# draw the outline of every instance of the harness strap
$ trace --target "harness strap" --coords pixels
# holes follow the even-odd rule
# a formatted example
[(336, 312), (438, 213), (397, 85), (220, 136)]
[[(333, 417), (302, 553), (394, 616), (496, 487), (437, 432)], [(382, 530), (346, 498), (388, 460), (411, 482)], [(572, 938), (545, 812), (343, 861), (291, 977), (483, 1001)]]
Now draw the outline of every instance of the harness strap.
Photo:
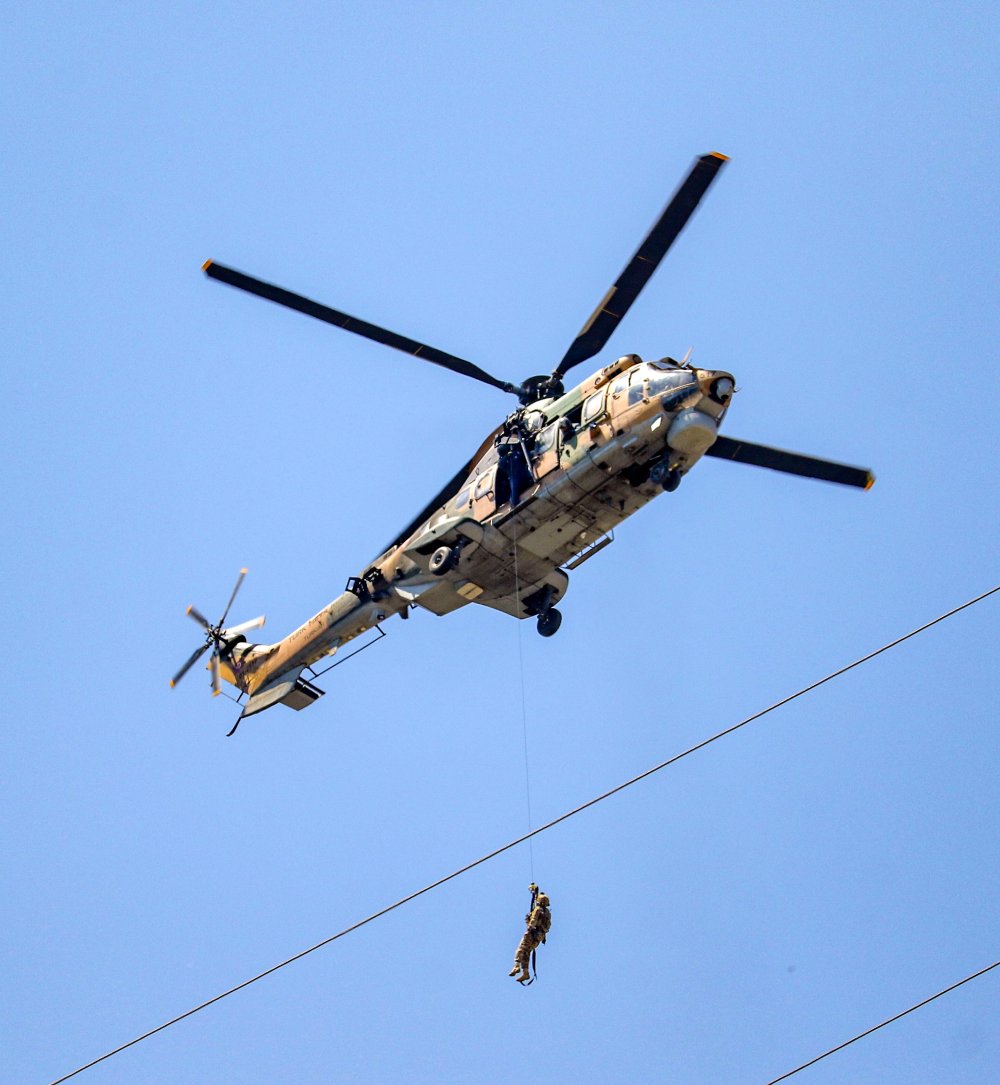
[(531, 978), (524, 980), (519, 979), (518, 982), (523, 986), (530, 986), (537, 978), (537, 950), (533, 948), (531, 956), (531, 966), (532, 974)]
[[(533, 948), (531, 955), (531, 969), (533, 974), (530, 979), (525, 980), (519, 979), (518, 982), (523, 986), (530, 986), (537, 978), (537, 948)], [(530, 888), (531, 896), (531, 904), (529, 910), (529, 916), (534, 909), (537, 896), (539, 891), (538, 886), (533, 883)], [(538, 932), (542, 934), (542, 943), (545, 939), (544, 932)], [(529, 928), (529, 930), (534, 929), (538, 928)]]

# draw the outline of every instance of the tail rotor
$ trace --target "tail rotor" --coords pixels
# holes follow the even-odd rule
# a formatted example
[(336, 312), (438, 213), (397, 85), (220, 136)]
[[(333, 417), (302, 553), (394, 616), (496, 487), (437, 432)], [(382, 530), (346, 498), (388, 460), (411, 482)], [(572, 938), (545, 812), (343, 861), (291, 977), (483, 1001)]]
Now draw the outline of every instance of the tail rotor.
[(213, 696), (217, 696), (221, 692), (220, 679), (220, 659), (229, 652), (238, 638), (248, 631), (264, 626), (265, 620), (264, 615), (243, 623), (227, 628), (225, 624), (227, 617), (248, 570), (244, 567), (240, 572), (233, 590), (222, 616), (216, 624), (212, 625), (194, 605), (187, 607), (186, 614), (202, 628), (206, 636), (205, 642), (192, 654), (170, 681), (171, 688), (175, 687), (191, 668), (207, 651), (212, 650), (209, 665), (211, 673), (211, 684)]

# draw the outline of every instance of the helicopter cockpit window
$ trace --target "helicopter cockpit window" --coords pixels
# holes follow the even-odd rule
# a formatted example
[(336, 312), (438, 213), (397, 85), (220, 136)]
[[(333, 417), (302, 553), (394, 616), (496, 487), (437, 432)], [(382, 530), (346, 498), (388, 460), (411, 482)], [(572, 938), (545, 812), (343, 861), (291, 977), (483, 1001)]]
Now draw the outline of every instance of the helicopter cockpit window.
[(468, 505), (470, 500), (470, 488), (465, 488), (456, 496), (454, 503), (455, 507), (460, 509)]
[(624, 391), (628, 384), (628, 374), (624, 374), (616, 378), (611, 387), (611, 393), (612, 398), (616, 398)]
[(589, 425), (594, 423), (604, 411), (604, 404), (605, 394), (603, 389), (588, 398), (583, 405), (581, 420), (582, 425)]
[(645, 367), (638, 367), (630, 372), (630, 382), (628, 392), (628, 405), (631, 406), (641, 402), (645, 397), (644, 371)]
[(676, 369), (665, 371), (654, 369), (649, 375), (648, 394), (652, 397), (673, 389), (680, 389), (685, 386), (692, 386), (692, 392), (696, 390), (696, 383), (689, 372)]

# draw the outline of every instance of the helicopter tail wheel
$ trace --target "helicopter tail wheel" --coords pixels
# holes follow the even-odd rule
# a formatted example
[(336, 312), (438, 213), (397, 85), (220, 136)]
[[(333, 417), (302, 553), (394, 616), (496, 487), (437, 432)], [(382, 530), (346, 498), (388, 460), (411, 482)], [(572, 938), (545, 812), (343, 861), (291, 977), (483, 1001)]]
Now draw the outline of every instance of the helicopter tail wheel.
[(443, 575), (453, 568), (457, 562), (457, 552), (454, 547), (443, 546), (434, 551), (430, 559), (429, 565), (429, 569), (432, 574), (439, 576)]
[(675, 492), (680, 485), (682, 477), (680, 473), (675, 470), (668, 472), (662, 483), (663, 489), (667, 492)]
[(537, 629), (539, 634), (544, 637), (550, 637), (554, 635), (560, 627), (562, 619), (561, 613), (555, 607), (551, 607), (538, 615), (537, 622)]

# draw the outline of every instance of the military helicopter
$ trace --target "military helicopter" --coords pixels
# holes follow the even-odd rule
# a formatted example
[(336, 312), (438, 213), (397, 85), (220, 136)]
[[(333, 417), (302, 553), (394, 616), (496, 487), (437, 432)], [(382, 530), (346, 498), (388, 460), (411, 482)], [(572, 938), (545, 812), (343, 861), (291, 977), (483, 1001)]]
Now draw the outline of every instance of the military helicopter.
[(225, 622), (246, 571), (242, 570), (222, 618), (213, 625), (193, 606), (187, 612), (205, 631), (205, 640), (172, 679), (173, 687), (209, 649), (212, 693), (220, 693), (220, 678), (239, 689), (240, 720), (280, 703), (297, 710), (314, 703), (323, 692), (312, 683), (319, 662), (396, 614), (405, 619), (414, 606), (442, 616), (474, 602), (521, 619), (535, 617), (539, 634), (551, 637), (562, 623), (556, 605), (567, 592), (570, 572), (613, 542), (615, 528), (659, 493), (672, 491), (704, 455), (868, 490), (875, 480), (870, 471), (724, 436), (718, 433), (736, 388), (733, 374), (667, 358), (645, 361), (633, 354), (622, 356), (567, 391), (562, 378), (602, 349), (690, 218), (728, 158), (716, 152), (699, 157), (635, 253), (550, 374), (529, 376), (518, 385), (498, 378), (469, 361), (369, 323), (211, 260), (202, 265), (207, 276), (517, 396), (518, 405), (364, 571), (348, 580), (344, 593), (284, 639), (269, 645), (249, 642), (246, 634), (263, 625), (263, 617), (228, 627)]

